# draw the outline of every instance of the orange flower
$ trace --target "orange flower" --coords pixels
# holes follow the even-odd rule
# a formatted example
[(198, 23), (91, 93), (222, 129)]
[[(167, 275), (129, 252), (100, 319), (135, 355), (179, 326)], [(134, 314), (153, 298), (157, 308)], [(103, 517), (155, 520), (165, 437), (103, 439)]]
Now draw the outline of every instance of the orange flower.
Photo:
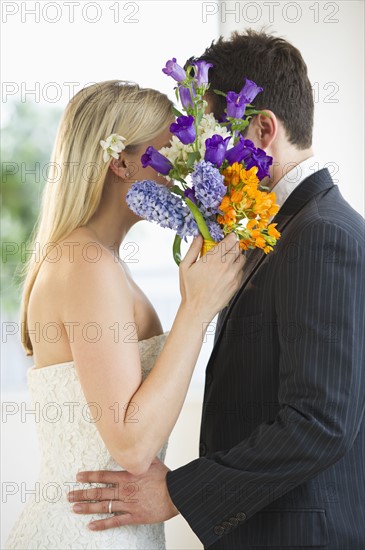
[(250, 237), (241, 238), (239, 245), (242, 250), (247, 250), (254, 247), (262, 249), (266, 255), (273, 250), (275, 239), (279, 238), (280, 234), (275, 228), (277, 224), (269, 224), (269, 219), (277, 213), (279, 206), (275, 204), (276, 196), (274, 192), (269, 192), (259, 189), (259, 180), (257, 177), (258, 167), (254, 166), (250, 170), (246, 170), (241, 163), (236, 163), (228, 167), (222, 172), (225, 178), (228, 194), (223, 198), (219, 208), (222, 214), (217, 217), (218, 223), (225, 226), (225, 232), (233, 230), (235, 224), (242, 220), (247, 219), (246, 230), (250, 232)]
[(268, 218), (270, 214), (269, 212), (272, 206), (271, 198), (268, 194), (260, 192), (260, 193), (261, 194), (256, 197), (256, 203), (253, 207), (253, 211), (258, 215), (262, 217)]
[(231, 197), (231, 202), (234, 203), (238, 203), (242, 201), (243, 197), (243, 193), (244, 192), (235, 190), (232, 194)]
[(277, 239), (280, 237), (280, 233), (275, 228), (277, 224), (275, 222), (274, 224), (270, 224), (268, 227), (268, 234), (273, 237)]
[(258, 190), (256, 185), (246, 185), (243, 187), (243, 191), (248, 195), (248, 197), (253, 199), (256, 200), (256, 198), (260, 195), (260, 191)]
[(274, 205), (270, 207), (269, 212), (269, 216), (271, 217), (275, 215), (279, 210), (279, 205), (274, 204)]
[(230, 199), (228, 196), (224, 196), (221, 203), (219, 207), (219, 210), (222, 210), (223, 212), (229, 210), (227, 209), (231, 207), (230, 200)]
[(243, 250), (248, 250), (250, 242), (245, 240), (241, 239), (239, 243), (239, 247)]
[(246, 185), (253, 186), (257, 186), (259, 182), (259, 179), (257, 178), (258, 166), (254, 166), (248, 170), (242, 169), (241, 169), (240, 173), (241, 179)]
[(255, 225), (256, 227), (257, 221), (256, 219), (251, 219), (247, 224), (247, 226), (246, 226), (248, 230), (254, 229), (253, 228)]
[(229, 225), (229, 226), (233, 225), (236, 221), (236, 212), (233, 207), (230, 207), (225, 214), (224, 219), (225, 224)]
[(252, 204), (252, 199), (251, 201), (248, 197), (244, 198), (240, 205), (241, 210), (242, 209), (246, 209), (250, 208)]
[(256, 239), (261, 236), (261, 233), (259, 229), (254, 229), (251, 234), (252, 238), (255, 239)]
[(266, 245), (266, 242), (264, 238), (262, 237), (258, 237), (255, 242), (255, 246), (259, 248), (264, 249)]
[(268, 219), (264, 217), (261, 217), (261, 218), (258, 223), (258, 227), (261, 229), (265, 229), (266, 228), (268, 223)]
[(263, 216), (267, 213), (267, 205), (259, 200), (257, 200), (255, 204), (253, 206), (253, 211), (256, 215)]
[(240, 164), (236, 162), (231, 166), (227, 167), (222, 173), (224, 175), (226, 184), (231, 184), (235, 186), (240, 182), (240, 176), (241, 166)]

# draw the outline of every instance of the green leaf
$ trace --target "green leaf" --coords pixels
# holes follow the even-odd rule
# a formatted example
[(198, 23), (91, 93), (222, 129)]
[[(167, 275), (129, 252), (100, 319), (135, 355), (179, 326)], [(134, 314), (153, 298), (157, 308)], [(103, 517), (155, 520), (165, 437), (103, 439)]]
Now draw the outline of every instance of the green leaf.
[(195, 151), (193, 152), (188, 153), (187, 168), (190, 170), (193, 166), (195, 162), (196, 161), (200, 159), (200, 152)]
[(171, 191), (171, 192), (180, 196), (184, 196), (184, 193), (182, 189), (176, 185), (173, 186), (168, 189)]
[(183, 116), (183, 115), (179, 110), (174, 107), (172, 109), (174, 116), (178, 117)]
[(179, 169), (176, 167), (169, 172), (169, 176), (171, 179), (176, 180), (182, 183), (185, 188), (187, 184), (185, 181), (180, 175)]
[(190, 80), (195, 78), (193, 77), (195, 76), (191, 75), (191, 72), (194, 72), (195, 75), (195, 66), (193, 65), (188, 65), (187, 69), (186, 67), (187, 80), (190, 79)]
[(227, 94), (219, 90), (214, 89), (213, 92), (218, 95), (225, 97), (227, 96)]

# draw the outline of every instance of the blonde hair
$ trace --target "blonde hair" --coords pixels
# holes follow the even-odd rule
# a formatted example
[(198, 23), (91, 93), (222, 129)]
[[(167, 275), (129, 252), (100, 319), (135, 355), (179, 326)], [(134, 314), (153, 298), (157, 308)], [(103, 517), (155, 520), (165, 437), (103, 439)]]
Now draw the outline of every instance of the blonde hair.
[(124, 136), (127, 151), (158, 136), (172, 119), (172, 103), (167, 96), (155, 90), (141, 88), (136, 84), (112, 80), (94, 84), (81, 90), (71, 100), (66, 108), (60, 123), (52, 155), (48, 177), (43, 191), (41, 208), (37, 222), (30, 237), (31, 249), (40, 251), (40, 258), (32, 254), (22, 270), (21, 276), (23, 289), (20, 312), (21, 328), (21, 341), (27, 355), (33, 355), (33, 350), (28, 331), (27, 312), (30, 295), (40, 268), (47, 254), (49, 247), (61, 240), (77, 228), (86, 224), (96, 211), (100, 202), (109, 164), (103, 161), (103, 152), (99, 141), (114, 133)]

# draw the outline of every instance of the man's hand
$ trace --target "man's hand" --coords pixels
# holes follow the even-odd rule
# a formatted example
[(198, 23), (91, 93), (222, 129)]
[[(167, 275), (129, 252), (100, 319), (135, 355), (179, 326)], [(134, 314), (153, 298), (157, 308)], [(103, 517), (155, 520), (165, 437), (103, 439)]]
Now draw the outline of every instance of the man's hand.
[(102, 514), (109, 513), (109, 503), (112, 499), (112, 516), (109, 518), (91, 522), (89, 528), (95, 530), (103, 530), (124, 525), (135, 524), (147, 524), (165, 521), (175, 516), (179, 513), (170, 498), (166, 483), (166, 475), (169, 470), (163, 463), (156, 458), (146, 473), (137, 477), (132, 475), (125, 471), (88, 471), (78, 473), (77, 478), (78, 482), (112, 484), (112, 487), (98, 488), (70, 491), (68, 495), (69, 502), (78, 502), (73, 508), (76, 513), (87, 514)]

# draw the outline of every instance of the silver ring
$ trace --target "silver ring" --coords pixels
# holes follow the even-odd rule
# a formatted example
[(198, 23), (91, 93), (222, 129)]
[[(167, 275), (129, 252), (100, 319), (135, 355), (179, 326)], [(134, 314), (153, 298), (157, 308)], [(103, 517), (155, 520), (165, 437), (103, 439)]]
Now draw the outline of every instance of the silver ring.
[(109, 501), (108, 509), (108, 513), (111, 514), (112, 514), (112, 500)]

